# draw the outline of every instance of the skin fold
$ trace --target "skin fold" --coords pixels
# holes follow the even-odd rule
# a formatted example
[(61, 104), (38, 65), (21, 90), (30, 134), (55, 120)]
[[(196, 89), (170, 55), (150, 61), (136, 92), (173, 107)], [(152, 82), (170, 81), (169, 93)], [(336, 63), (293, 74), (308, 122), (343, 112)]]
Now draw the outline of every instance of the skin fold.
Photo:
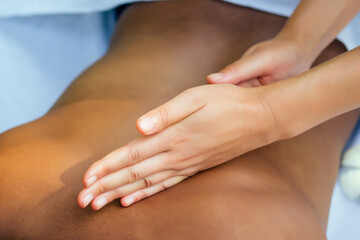
[[(251, 239), (325, 239), (328, 212), (332, 190), (337, 174), (341, 152), (359, 115), (357, 110), (328, 121), (290, 140), (278, 142), (248, 153), (219, 166), (197, 174), (177, 185), (127, 208), (122, 208), (117, 200), (97, 212), (77, 206), (76, 197), (82, 186), (82, 175), (91, 164), (109, 152), (140, 136), (135, 127), (135, 121), (141, 115), (167, 101), (186, 89), (205, 84), (207, 75), (235, 60), (255, 43), (274, 37), (285, 22), (283, 18), (217, 1), (203, 0), (180, 1), (134, 4), (127, 8), (119, 21), (108, 53), (76, 79), (47, 115), (37, 120), (0, 135), (0, 239), (42, 239), (50, 237), (56, 239)], [(327, 60), (345, 51), (344, 47), (336, 40), (321, 55), (317, 63)]]

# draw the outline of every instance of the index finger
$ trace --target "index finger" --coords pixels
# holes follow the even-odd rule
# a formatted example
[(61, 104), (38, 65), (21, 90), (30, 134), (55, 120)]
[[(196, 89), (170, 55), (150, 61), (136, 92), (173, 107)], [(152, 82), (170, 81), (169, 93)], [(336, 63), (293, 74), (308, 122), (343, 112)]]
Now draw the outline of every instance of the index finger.
[(146, 135), (150, 135), (160, 131), (169, 126), (185, 118), (203, 107), (205, 104), (199, 93), (201, 91), (200, 87), (196, 87), (187, 90), (183, 92), (171, 100), (164, 104), (147, 113), (138, 119), (136, 124), (137, 128), (142, 134)]

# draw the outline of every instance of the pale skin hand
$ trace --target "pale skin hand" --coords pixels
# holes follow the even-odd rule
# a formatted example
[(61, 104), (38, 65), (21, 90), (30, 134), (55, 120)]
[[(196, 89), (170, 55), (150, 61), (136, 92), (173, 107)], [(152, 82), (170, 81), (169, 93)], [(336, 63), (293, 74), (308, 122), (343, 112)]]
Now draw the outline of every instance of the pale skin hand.
[[(118, 149), (93, 164), (86, 172), (83, 181), (85, 188), (79, 193), (78, 202), (81, 207), (85, 207), (91, 202), (92, 209), (97, 210), (116, 198), (121, 198), (122, 205), (126, 206), (157, 193), (180, 182), (186, 178), (198, 172), (218, 165), (246, 152), (265, 145), (280, 139), (291, 138), (331, 118), (360, 106), (359, 56), (360, 47), (296, 77), (260, 88), (242, 88), (229, 84), (221, 84), (200, 86), (186, 91), (167, 103), (147, 113), (137, 121), (138, 130), (147, 136), (135, 140), (124, 147)], [(151, 120), (145, 120), (147, 116)]]
[(121, 198), (121, 205), (126, 206), (157, 193), (178, 183), (200, 171), (216, 166), (244, 153), (277, 140), (275, 133), (275, 125), (272, 113), (265, 101), (261, 96), (261, 88), (244, 89), (230, 84), (216, 84), (197, 87), (187, 90), (168, 102), (142, 116), (137, 122), (137, 128), (145, 136), (131, 142), (127, 145), (116, 150), (93, 164), (85, 173), (83, 180), (85, 188), (78, 194), (78, 203), (81, 207), (85, 207), (91, 202), (92, 209), (97, 210), (114, 199)]
[(252, 47), (237, 61), (229, 65), (219, 72), (211, 74), (206, 78), (209, 83), (231, 83), (243, 87), (255, 87), (272, 83), (287, 78), (295, 76), (309, 69), (312, 63), (321, 52), (336, 36), (357, 13), (360, 9), (360, 0), (302, 0), (283, 28), (274, 39), (257, 44)]
[(126, 146), (118, 149), (93, 164), (86, 172), (83, 181), (85, 188), (78, 194), (78, 202), (81, 207), (85, 207), (91, 202), (92, 209), (97, 210), (116, 198), (121, 198), (122, 205), (126, 206), (157, 193), (180, 182), (186, 178), (200, 171), (216, 166), (248, 151), (263, 146), (280, 139), (290, 138), (299, 134), (324, 121), (360, 106), (359, 61), (360, 47), (296, 77), (260, 88), (251, 88), (245, 89), (229, 84), (221, 84), (200, 86), (186, 91), (167, 103), (146, 114), (137, 121), (138, 128), (145, 136), (130, 143)]
[(259, 43), (253, 46), (237, 61), (226, 67), (218, 73), (212, 74), (207, 77), (207, 81), (210, 83), (228, 83), (235, 84), (241, 87), (256, 87), (265, 85), (297, 75), (309, 69), (311, 64), (310, 60), (302, 49), (300, 44), (293, 40), (280, 37)]

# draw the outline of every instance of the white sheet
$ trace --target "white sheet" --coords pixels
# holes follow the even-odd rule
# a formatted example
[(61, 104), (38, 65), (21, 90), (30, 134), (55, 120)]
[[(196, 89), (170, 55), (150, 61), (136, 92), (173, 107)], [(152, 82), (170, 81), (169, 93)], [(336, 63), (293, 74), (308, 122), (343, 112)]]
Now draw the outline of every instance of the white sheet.
[[(301, 0), (223, 0), (231, 3), (256, 9), (263, 11), (272, 13), (277, 15), (289, 17), (295, 9)], [(337, 38), (344, 43), (348, 50), (350, 50), (360, 45), (360, 14), (358, 14), (340, 33)]]
[(11, 17), (42, 15), (55, 14), (67, 14), (90, 13), (102, 11), (109, 10), (119, 5), (128, 3), (132, 2), (136, 2), (157, 1), (155, 0), (91, 0), (0, 0), (0, 17), (4, 18)]
[[(30, 0), (0, 0), (0, 18), (19, 16), (28, 16), (46, 14), (82, 13), (88, 13), (108, 10), (121, 4), (125, 4), (130, 2), (163, 1), (172, 1), (170, 0), (100, 0), (102, 1), (94, 0)], [(222, 0), (232, 3), (253, 8), (283, 16), (290, 16), (300, 0)], [(360, 14), (358, 14), (350, 24), (340, 33), (338, 37), (345, 45), (350, 50), (360, 45)]]
[[(114, 22), (114, 15), (111, 11), (104, 13), (95, 13), (91, 14), (44, 16), (4, 19), (0, 20), (0, 132), (15, 126), (34, 119), (44, 114), (73, 79), (85, 68), (102, 56), (107, 47)], [(355, 240), (360, 238), (360, 229), (357, 225), (360, 221), (360, 202), (352, 201), (344, 197), (337, 184), (335, 188), (330, 214), (328, 233), (329, 240)]]

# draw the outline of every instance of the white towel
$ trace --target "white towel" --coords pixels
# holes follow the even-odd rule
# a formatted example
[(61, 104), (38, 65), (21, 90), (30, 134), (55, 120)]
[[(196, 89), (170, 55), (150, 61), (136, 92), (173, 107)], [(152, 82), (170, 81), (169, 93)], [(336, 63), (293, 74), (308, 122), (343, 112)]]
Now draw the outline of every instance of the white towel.
[[(295, 9), (298, 4), (301, 0), (223, 0), (231, 3), (240, 5), (279, 15), (289, 17)], [(360, 14), (358, 14), (340, 33), (337, 38), (344, 43), (348, 50), (350, 50), (360, 45)]]
[[(157, 1), (155, 0), (75, 0), (60, 0), (62, 1), (54, 0), (0, 0), (0, 17), (28, 16), (31, 15), (54, 14), (75, 13), (87, 13), (108, 10), (122, 4), (145, 1)], [(283, 16), (290, 16), (293, 11), (296, 7), (300, 0), (223, 0), (225, 1), (240, 5), (245, 6)], [(360, 45), (360, 14), (354, 18), (354, 20), (339, 34), (338, 39), (342, 41), (349, 50), (350, 50)]]
[(0, 0), (0, 17), (13, 17), (30, 16), (37, 15), (60, 14), (89, 13), (102, 11), (111, 9), (123, 4), (134, 2), (157, 1), (155, 0)]

